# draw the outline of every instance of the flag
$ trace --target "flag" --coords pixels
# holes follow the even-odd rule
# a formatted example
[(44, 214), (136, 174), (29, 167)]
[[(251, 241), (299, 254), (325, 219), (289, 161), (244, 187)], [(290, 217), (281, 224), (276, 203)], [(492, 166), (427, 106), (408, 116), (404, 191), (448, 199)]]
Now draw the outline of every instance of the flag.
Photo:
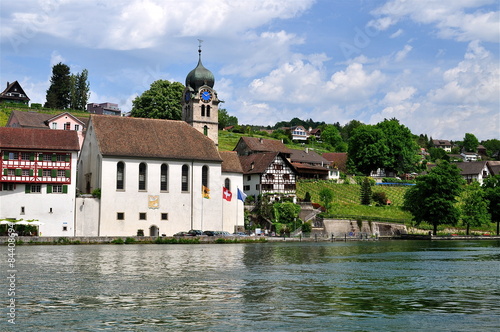
[(204, 186), (202, 186), (202, 194), (203, 198), (205, 198), (209, 199), (210, 197), (209, 193), (210, 191), (208, 187)]
[(238, 199), (244, 202), (247, 196), (245, 193), (238, 188)]
[(229, 190), (228, 188), (224, 187), (223, 188), (223, 199), (228, 200), (226, 201), (231, 201), (232, 195), (232, 194)]

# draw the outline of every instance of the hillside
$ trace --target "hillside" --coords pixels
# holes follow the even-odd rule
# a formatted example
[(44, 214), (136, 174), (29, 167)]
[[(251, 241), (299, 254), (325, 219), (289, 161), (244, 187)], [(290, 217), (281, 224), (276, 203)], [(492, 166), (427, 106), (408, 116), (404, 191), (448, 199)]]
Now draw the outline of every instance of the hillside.
[(0, 106), (0, 127), (6, 126), (7, 122), (12, 111), (14, 110), (30, 112), (34, 112), (57, 115), (63, 112), (67, 112), (79, 117), (88, 117), (89, 113), (88, 112), (73, 110), (62, 110), (42, 108), (42, 109), (33, 108), (23, 105), (17, 105), (13, 106), (12, 104), (8, 105), (2, 104)]

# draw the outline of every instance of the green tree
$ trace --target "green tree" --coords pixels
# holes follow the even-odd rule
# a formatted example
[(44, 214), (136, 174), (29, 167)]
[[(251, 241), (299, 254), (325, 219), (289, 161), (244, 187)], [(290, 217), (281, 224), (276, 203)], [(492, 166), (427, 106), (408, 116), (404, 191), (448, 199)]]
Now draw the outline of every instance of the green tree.
[(130, 116), (137, 117), (161, 119), (180, 120), (182, 116), (182, 111), (181, 100), (184, 87), (181, 83), (177, 82), (172, 83), (167, 80), (157, 80), (151, 84), (150, 89), (144, 92), (133, 100), (133, 105)]
[(485, 197), (489, 202), (488, 206), (488, 210), (491, 216), (491, 220), (497, 223), (497, 229), (496, 231), (497, 235), (500, 235), (500, 175), (494, 175), (496, 176), (491, 176), (485, 179), (482, 186), (485, 192)]
[(489, 157), (494, 157), (494, 154), (496, 154), (496, 159), (500, 161), (500, 140), (496, 139), (488, 139), (490, 140), (482, 141), (481, 144), (486, 148), (486, 152)]
[(479, 143), (478, 139), (474, 135), (470, 133), (466, 133), (464, 139), (462, 143), (463, 145), (464, 150), (467, 152), (476, 152), (478, 147)]
[(71, 83), (70, 102), (70, 108), (77, 110), (85, 110), (90, 96), (90, 86), (88, 80), (88, 72), (86, 68), (80, 73), (70, 76)]
[(436, 235), (438, 225), (443, 224), (450, 224), (454, 225), (458, 222), (460, 215), (460, 211), (456, 205), (457, 199), (461, 192), (464, 181), (457, 166), (442, 160), (437, 166), (433, 167), (427, 175), (420, 176), (416, 178), (416, 185), (408, 189), (404, 196), (404, 201), (403, 208), (411, 213), (417, 225), (423, 222), (427, 222), (433, 225), (433, 234)]
[(230, 116), (227, 111), (226, 109), (219, 109), (218, 112), (218, 120), (219, 124), (218, 126), (219, 130), (221, 130), (226, 127), (230, 126), (234, 126), (238, 125), (238, 119), (234, 116)]
[(399, 120), (394, 118), (389, 120), (386, 119), (375, 126), (379, 128), (385, 133), (385, 143), (388, 149), (384, 167), (386, 171), (391, 171), (397, 174), (408, 173), (413, 172), (417, 169), (420, 158), (419, 154), (419, 148), (414, 139), (414, 137), (410, 130), (405, 126), (399, 123)]
[(368, 176), (371, 172), (384, 167), (387, 163), (387, 159), (389, 154), (389, 150), (386, 141), (384, 132), (379, 128), (372, 125), (363, 125), (356, 128), (349, 140), (348, 155), (348, 165), (351, 170)]
[(350, 122), (343, 126), (340, 132), (344, 142), (349, 142), (349, 140), (353, 133), (355, 129), (365, 124), (357, 120), (351, 120)]
[(337, 146), (341, 146), (343, 142), (342, 138), (339, 131), (338, 130), (334, 125), (326, 125), (324, 129), (322, 130), (321, 135), (321, 139), (324, 143), (328, 144), (332, 147), (337, 151)]
[(361, 204), (364, 205), (369, 205), (371, 204), (372, 196), (372, 191), (370, 179), (367, 177), (365, 177), (362, 182), (361, 187)]
[(44, 107), (50, 108), (61, 109), (67, 109), (70, 105), (70, 95), (72, 87), (71, 83), (70, 72), (70, 67), (60, 62), (52, 67), (52, 75), (50, 81), (51, 83), (46, 93), (46, 101)]
[(319, 193), (319, 199), (321, 203), (322, 203), (326, 213), (330, 212), (334, 196), (334, 194), (332, 190), (328, 188), (323, 188)]
[(444, 160), (448, 161), (451, 159), (450, 158), (444, 149), (441, 148), (431, 147), (428, 152), (429, 152), (430, 159), (433, 163), (434, 162), (438, 160)]
[(459, 206), (460, 208), (462, 222), (466, 227), (466, 234), (469, 235), (470, 227), (478, 227), (486, 224), (490, 222), (490, 216), (488, 212), (488, 202), (485, 198), (486, 194), (478, 182), (475, 181), (465, 187), (461, 194)]

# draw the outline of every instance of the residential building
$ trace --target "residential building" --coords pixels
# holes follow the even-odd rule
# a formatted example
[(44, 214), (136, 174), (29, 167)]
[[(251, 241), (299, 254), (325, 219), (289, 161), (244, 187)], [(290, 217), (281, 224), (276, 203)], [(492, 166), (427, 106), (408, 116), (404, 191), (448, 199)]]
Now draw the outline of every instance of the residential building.
[(91, 103), (87, 104), (87, 110), (90, 114), (109, 115), (121, 116), (123, 114), (122, 113), (118, 105), (118, 104), (106, 102), (107, 103)]
[(452, 148), (452, 145), (450, 141), (448, 140), (432, 140), (434, 147), (438, 148), (442, 148), (443, 149), (447, 152), (450, 153)]
[(467, 182), (468, 183), (475, 181), (479, 182), (482, 186), (483, 181), (486, 177), (490, 176), (490, 170), (487, 164), (487, 161), (473, 161), (469, 162), (459, 162), (454, 164), (462, 171), (460, 173)]
[(41, 224), (39, 228), (39, 235), (48, 236), (74, 236), (75, 228), (75, 209), (77, 155), (80, 148), (76, 131), (65, 131), (37, 129), (0, 127), (0, 146), (1, 164), (0, 187), (0, 219), (27, 220), (34, 220)]
[(466, 162), (474, 162), (479, 160), (480, 159), (478, 154), (477, 153), (469, 152), (462, 152), (460, 155), (461, 158)]
[(292, 140), (301, 142), (305, 142), (309, 136), (309, 132), (302, 126), (298, 125), (300, 126), (295, 126), (290, 128), (290, 131), (292, 136)]
[(348, 174), (347, 173), (347, 153), (325, 153), (321, 156), (330, 162), (329, 167), (329, 179), (340, 179), (340, 173)]
[(321, 179), (325, 180), (329, 179), (329, 166), (330, 162), (314, 151), (307, 148), (304, 150), (298, 150), (290, 149), (291, 153), (290, 160), (297, 173), (298, 178), (305, 179), (313, 178), (316, 179)]
[(30, 98), (26, 94), (21, 86), (17, 80), (11, 83), (7, 82), (6, 89), (0, 93), (0, 103), (11, 103), (29, 105)]

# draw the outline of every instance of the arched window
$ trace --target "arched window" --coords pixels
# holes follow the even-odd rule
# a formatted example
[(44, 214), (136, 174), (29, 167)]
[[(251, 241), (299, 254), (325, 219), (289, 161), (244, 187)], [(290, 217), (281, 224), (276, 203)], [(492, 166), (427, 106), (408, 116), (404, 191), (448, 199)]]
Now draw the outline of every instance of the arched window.
[(211, 109), (210, 105), (207, 105), (207, 109), (206, 114), (207, 117), (210, 117), (210, 109)]
[(208, 166), (204, 165), (202, 169), (202, 185), (208, 188), (209, 179), (208, 178)]
[(123, 190), (124, 188), (124, 170), (125, 166), (123, 162), (118, 162), (117, 165), (116, 187), (117, 190)]
[(226, 178), (224, 183), (224, 187), (229, 190), (231, 190), (230, 185), (230, 179), (228, 178)]
[(168, 189), (168, 165), (164, 164), (161, 165), (160, 185), (160, 190), (163, 191), (167, 191)]
[(201, 108), (201, 116), (205, 116), (205, 105), (202, 105)]
[(183, 192), (187, 192), (189, 189), (189, 169), (188, 165), (183, 165), (182, 168), (181, 185), (181, 189)]
[(141, 163), (139, 166), (139, 190), (146, 190), (146, 174), (147, 168), (145, 163)]
[(208, 126), (205, 125), (203, 128), (204, 135), (207, 136), (208, 136)]

